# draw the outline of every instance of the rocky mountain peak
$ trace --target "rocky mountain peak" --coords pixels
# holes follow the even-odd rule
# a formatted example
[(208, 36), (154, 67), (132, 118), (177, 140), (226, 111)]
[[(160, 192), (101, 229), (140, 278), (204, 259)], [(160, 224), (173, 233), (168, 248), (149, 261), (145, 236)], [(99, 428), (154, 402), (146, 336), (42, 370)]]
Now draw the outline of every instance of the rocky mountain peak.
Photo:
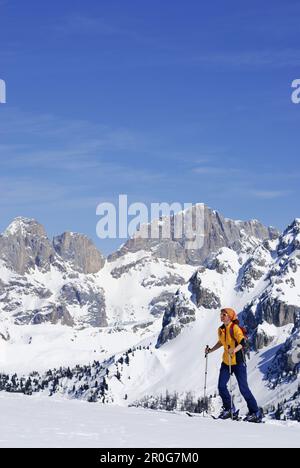
[(47, 237), (44, 227), (35, 220), (22, 217), (18, 217), (11, 223), (0, 238), (0, 257), (9, 268), (21, 275), (27, 273), (36, 266), (43, 270), (49, 270), (54, 253), (51, 243)]
[[(274, 228), (265, 226), (257, 220), (243, 221), (237, 221), (226, 218), (218, 212), (203, 204), (203, 232), (200, 233), (203, 238), (203, 246), (194, 250), (186, 248), (185, 237), (180, 238), (176, 238), (174, 226), (175, 226), (176, 217), (181, 216), (183, 212), (156, 220), (146, 226), (149, 232), (152, 225), (157, 224), (161, 225), (167, 222), (170, 226), (170, 234), (169, 238), (157, 237), (159, 238), (143, 238), (136, 235), (130, 239), (116, 252), (108, 257), (108, 261), (113, 261), (118, 258), (125, 255), (129, 252), (133, 253), (141, 250), (150, 251), (154, 256), (167, 259), (174, 263), (194, 265), (197, 266), (202, 264), (212, 252), (216, 252), (223, 247), (228, 247), (238, 252), (242, 250), (245, 243), (252, 243), (256, 240), (274, 239), (279, 237), (279, 232)], [(201, 204), (197, 204), (188, 210), (192, 212), (193, 219), (195, 219), (195, 212)]]
[[(46, 322), (57, 323), (72, 326), (81, 321), (92, 326), (107, 326), (104, 291), (96, 285), (93, 278), (79, 276), (79, 273), (88, 274), (98, 272), (104, 264), (105, 260), (92, 242), (84, 235), (68, 232), (49, 240), (43, 226), (33, 219), (17, 217), (8, 227), (0, 238), (0, 258), (3, 262), (3, 268), (0, 272), (0, 310), (9, 315), (15, 324), (40, 324)], [(74, 318), (74, 310), (79, 309), (81, 318)], [(34, 273), (35, 268), (39, 270), (38, 281)], [(6, 270), (11, 270), (9, 275)]]
[(300, 234), (300, 218), (295, 218), (292, 223), (288, 226), (286, 230), (284, 231), (283, 236), (285, 236), (289, 234), (293, 234), (296, 235)]
[(16, 217), (6, 229), (3, 234), (4, 237), (17, 236), (22, 236), (24, 237), (29, 235), (43, 237), (47, 237), (46, 231), (45, 231), (44, 227), (40, 224), (34, 219), (23, 217)]
[(278, 251), (278, 255), (282, 256), (283, 255), (290, 255), (297, 250), (300, 256), (300, 219), (298, 218), (291, 223), (279, 238)]
[(63, 260), (71, 263), (74, 269), (85, 274), (93, 274), (99, 272), (105, 264), (105, 259), (98, 250), (91, 240), (86, 235), (70, 232), (66, 232), (61, 235), (54, 237), (53, 242), (53, 247), (55, 251)]
[(63, 260), (71, 263), (74, 270), (87, 274), (96, 273), (104, 266), (105, 260), (91, 240), (86, 235), (69, 232), (66, 232), (59, 236), (55, 237), (52, 241), (48, 239), (46, 231), (44, 227), (34, 219), (23, 217), (16, 217), (0, 237), (0, 257), (11, 270), (21, 275), (27, 273), (33, 268), (37, 267), (43, 271), (48, 271), (51, 264), (57, 264), (57, 260)]

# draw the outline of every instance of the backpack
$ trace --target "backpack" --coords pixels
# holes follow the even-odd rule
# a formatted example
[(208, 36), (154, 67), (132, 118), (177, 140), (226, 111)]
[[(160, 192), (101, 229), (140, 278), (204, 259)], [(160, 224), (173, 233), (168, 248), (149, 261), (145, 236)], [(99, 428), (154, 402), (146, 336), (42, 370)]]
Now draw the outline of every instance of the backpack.
[(230, 335), (231, 337), (234, 341), (237, 347), (238, 344), (235, 339), (234, 334), (234, 326), (237, 325), (240, 329), (242, 332), (244, 336), (244, 340), (245, 342), (243, 346), (242, 350), (241, 350), (244, 356), (244, 360), (246, 361), (246, 357), (248, 357), (249, 360), (250, 358), (250, 343), (248, 335), (248, 332), (246, 328), (240, 325), (238, 321), (236, 319), (230, 326)]

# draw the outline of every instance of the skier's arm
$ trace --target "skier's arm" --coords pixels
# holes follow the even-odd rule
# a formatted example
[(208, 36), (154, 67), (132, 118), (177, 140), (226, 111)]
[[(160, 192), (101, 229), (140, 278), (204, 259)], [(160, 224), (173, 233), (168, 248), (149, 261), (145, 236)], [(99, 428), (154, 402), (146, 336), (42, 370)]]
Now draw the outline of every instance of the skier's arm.
[(242, 348), (243, 350), (243, 345), (242, 343), (237, 346), (237, 347), (233, 349), (229, 349), (228, 351), (230, 355), (232, 355), (238, 353)]
[(206, 354), (209, 354), (214, 352), (221, 348), (223, 346), (219, 340), (213, 348), (210, 348), (208, 345), (206, 348)]

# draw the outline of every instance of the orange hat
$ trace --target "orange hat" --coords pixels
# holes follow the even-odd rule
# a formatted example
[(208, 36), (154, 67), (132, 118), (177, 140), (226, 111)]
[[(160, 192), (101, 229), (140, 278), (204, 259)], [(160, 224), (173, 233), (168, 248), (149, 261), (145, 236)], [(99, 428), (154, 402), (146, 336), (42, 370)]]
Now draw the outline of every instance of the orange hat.
[(231, 320), (232, 321), (238, 320), (237, 319), (237, 315), (235, 311), (231, 308), (224, 308), (220, 311), (223, 312), (223, 311), (227, 313), (227, 314)]

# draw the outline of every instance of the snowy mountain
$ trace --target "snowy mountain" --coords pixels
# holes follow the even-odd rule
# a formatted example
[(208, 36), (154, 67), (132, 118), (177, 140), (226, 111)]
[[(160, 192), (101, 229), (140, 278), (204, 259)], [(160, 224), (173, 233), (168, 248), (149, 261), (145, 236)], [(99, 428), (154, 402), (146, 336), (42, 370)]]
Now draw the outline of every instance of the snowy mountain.
[[(122, 246), (119, 250), (108, 257), (109, 262), (117, 258), (125, 255), (129, 252), (133, 253), (142, 250), (150, 252), (155, 256), (159, 258), (165, 258), (174, 263), (196, 265), (202, 264), (212, 252), (216, 252), (222, 247), (229, 247), (237, 251), (242, 247), (245, 237), (253, 238), (262, 240), (267, 239), (272, 239), (278, 237), (278, 231), (272, 227), (266, 227), (256, 220), (252, 220), (244, 222), (224, 218), (221, 214), (205, 205), (199, 204), (189, 209), (171, 216), (165, 216), (158, 220), (153, 220), (150, 224), (142, 226), (139, 231)], [(180, 225), (182, 213), (189, 214), (191, 220), (195, 223), (197, 209), (203, 224), (203, 230), (204, 242), (202, 247), (197, 249), (187, 249), (185, 242), (186, 239), (185, 234), (178, 239), (176, 237), (176, 226)], [(153, 228), (157, 227), (157, 223), (161, 229), (158, 233), (158, 238), (146, 238), (141, 237), (141, 232), (146, 232), (149, 234)], [(170, 238), (164, 239), (162, 233), (165, 225), (167, 225), (167, 232), (170, 232)]]
[[(248, 365), (250, 383), (262, 406), (274, 413), (296, 419), (299, 412), (299, 363), (298, 357), (300, 311), (300, 220), (295, 220), (281, 235), (273, 228), (266, 228), (257, 221), (231, 221), (205, 206), (205, 241), (201, 250), (189, 251), (177, 240), (156, 239), (152, 241), (135, 236), (106, 260), (86, 236), (68, 232), (49, 241), (43, 227), (33, 220), (18, 217), (0, 237), (0, 335), (2, 342), (0, 388), (9, 391), (59, 393), (71, 397), (129, 405), (167, 392), (175, 392), (183, 399), (189, 391), (197, 398), (203, 394), (204, 359), (203, 350), (206, 344), (214, 345), (216, 341), (220, 307), (229, 306), (235, 308), (248, 329), (253, 351)], [(209, 393), (214, 396), (222, 352), (209, 356)], [(218, 399), (212, 397), (212, 407), (218, 409)], [(236, 404), (243, 404), (237, 395)]]

